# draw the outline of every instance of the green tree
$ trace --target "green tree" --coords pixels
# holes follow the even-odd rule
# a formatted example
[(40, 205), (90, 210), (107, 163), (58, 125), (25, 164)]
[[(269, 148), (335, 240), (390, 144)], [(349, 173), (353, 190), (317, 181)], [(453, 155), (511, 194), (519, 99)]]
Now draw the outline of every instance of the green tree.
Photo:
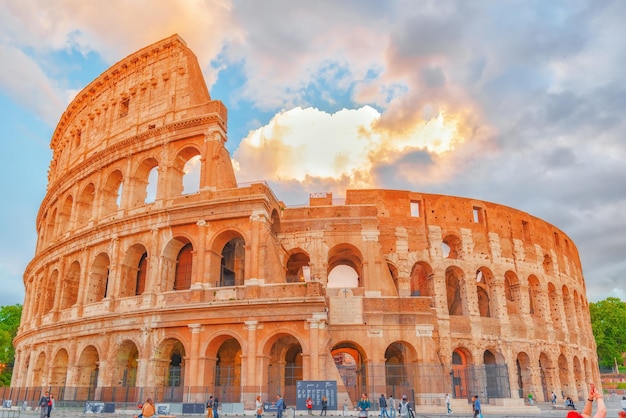
[(626, 353), (626, 304), (619, 299), (614, 297), (610, 297), (596, 303), (590, 303), (590, 313), (593, 333), (596, 341), (599, 360), (600, 365), (607, 366), (613, 366), (616, 359), (621, 365), (623, 353)]
[(11, 381), (12, 368), (14, 360), (14, 355), (13, 340), (17, 333), (20, 322), (22, 310), (22, 305), (18, 304), (0, 307), (0, 386), (9, 386)]

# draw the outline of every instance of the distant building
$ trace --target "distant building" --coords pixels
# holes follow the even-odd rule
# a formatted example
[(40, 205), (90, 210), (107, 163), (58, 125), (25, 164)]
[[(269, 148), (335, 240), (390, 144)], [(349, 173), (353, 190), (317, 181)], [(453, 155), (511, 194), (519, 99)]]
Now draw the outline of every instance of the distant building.
[(355, 403), (361, 393), (408, 395), (420, 406), (438, 402), (446, 392), (463, 399), (479, 393), (484, 404), (521, 403), (530, 391), (538, 401), (548, 400), (552, 391), (583, 400), (587, 381), (600, 381), (579, 254), (572, 240), (556, 227), (519, 210), (474, 199), (396, 190), (347, 190), (344, 204), (334, 205), (330, 193), (313, 193), (307, 207), (286, 207), (265, 183), (238, 186), (227, 149), (227, 108), (211, 98), (192, 50), (176, 35), (137, 51), (106, 71), (78, 94), (61, 117), (53, 136), (48, 189), (37, 217), (37, 252), (24, 273), (26, 292), (21, 325), (15, 341), (16, 355), (11, 391), (21, 399), (37, 399), (41, 388), (52, 388), (57, 400), (139, 401), (150, 395), (160, 402), (201, 402), (213, 393), (223, 402), (242, 402), (251, 409), (257, 393), (270, 400), (279, 392), (293, 405), (298, 380), (336, 380), (337, 402)]

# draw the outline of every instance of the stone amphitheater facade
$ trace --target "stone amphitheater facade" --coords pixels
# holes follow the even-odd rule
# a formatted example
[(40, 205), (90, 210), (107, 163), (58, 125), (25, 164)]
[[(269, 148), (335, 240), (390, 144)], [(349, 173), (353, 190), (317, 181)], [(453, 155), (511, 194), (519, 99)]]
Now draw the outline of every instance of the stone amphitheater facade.
[(210, 96), (195, 55), (176, 34), (136, 52), (111, 67), (79, 93), (64, 112), (51, 139), (52, 158), (48, 187), (36, 221), (38, 236), (36, 251), (24, 274), (26, 293), (16, 347), (12, 390), (35, 399), (44, 387), (66, 400), (138, 401), (148, 396), (171, 402), (202, 402), (208, 394), (251, 408), (258, 393), (268, 400), (282, 392), (289, 403), (296, 401), (296, 381), (336, 381), (338, 394), (331, 408), (356, 402), (360, 393), (410, 395), (419, 406), (437, 403), (448, 392), (463, 403), (475, 393), (490, 405), (520, 405), (530, 392), (541, 402), (553, 392), (580, 400), (587, 395), (585, 382), (600, 380), (581, 265), (576, 246), (562, 230), (523, 211), (475, 199), (397, 190), (346, 190), (345, 202), (335, 203), (329, 193), (311, 193), (308, 206), (287, 207), (265, 183), (238, 185), (226, 145), (228, 109)]

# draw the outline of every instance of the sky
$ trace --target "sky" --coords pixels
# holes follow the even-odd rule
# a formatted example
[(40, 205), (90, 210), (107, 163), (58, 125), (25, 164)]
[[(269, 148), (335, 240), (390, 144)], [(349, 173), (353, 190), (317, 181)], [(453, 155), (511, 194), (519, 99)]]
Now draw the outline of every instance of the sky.
[(24, 302), (23, 272), (35, 252), (37, 212), (46, 192), (51, 136), (62, 113), (77, 93), (110, 66), (145, 46), (178, 33), (197, 56), (213, 99), (222, 100), (229, 110), (227, 147), (232, 156), (238, 182), (267, 181), (279, 199), (292, 206), (308, 203), (308, 193), (330, 192), (338, 199), (350, 188), (385, 188), (468, 197), (514, 207), (553, 224), (567, 234), (579, 249), (590, 302), (616, 297), (626, 301), (626, 4), (620, 0), (395, 1), (187, 0), (0, 0), (0, 249), (0, 306)]

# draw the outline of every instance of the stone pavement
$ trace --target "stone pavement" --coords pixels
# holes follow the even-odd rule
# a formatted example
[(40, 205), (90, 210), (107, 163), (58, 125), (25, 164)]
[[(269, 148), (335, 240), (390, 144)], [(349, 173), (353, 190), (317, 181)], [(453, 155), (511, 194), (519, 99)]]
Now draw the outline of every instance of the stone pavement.
[[(512, 408), (508, 410), (489, 411), (489, 405), (483, 407), (483, 418), (532, 418), (541, 417), (564, 418), (567, 414), (567, 410), (553, 410), (550, 403), (540, 403), (531, 407)], [(119, 410), (114, 413), (104, 413), (100, 414), (84, 413), (81, 409), (59, 408), (53, 411), (51, 418), (131, 418), (137, 414), (138, 410)], [(0, 418), (39, 418), (39, 412), (30, 410), (25, 411), (0, 409)], [(607, 418), (617, 418), (617, 413), (621, 409), (620, 398), (616, 396), (611, 398), (607, 396), (606, 402), (607, 408)], [(291, 418), (308, 417), (306, 411), (294, 411), (290, 409), (283, 414), (283, 418)], [(443, 408), (441, 413), (424, 413), (417, 411), (416, 418), (428, 417), (441, 418), (447, 417)], [(248, 411), (243, 415), (219, 414), (224, 418), (241, 418), (246, 417), (255, 418), (254, 411)], [(194, 414), (174, 414), (176, 418), (188, 417), (193, 418), (204, 418), (204, 415)], [(329, 411), (328, 417), (340, 417), (345, 416), (342, 411)], [(453, 417), (466, 418), (472, 418), (470, 413), (453, 413)], [(378, 411), (370, 411), (369, 418), (379, 418)], [(579, 402), (576, 409), (580, 412), (584, 406), (584, 402)], [(357, 417), (356, 411), (350, 410), (347, 416), (352, 417)], [(275, 414), (264, 414), (264, 418), (273, 418)]]

